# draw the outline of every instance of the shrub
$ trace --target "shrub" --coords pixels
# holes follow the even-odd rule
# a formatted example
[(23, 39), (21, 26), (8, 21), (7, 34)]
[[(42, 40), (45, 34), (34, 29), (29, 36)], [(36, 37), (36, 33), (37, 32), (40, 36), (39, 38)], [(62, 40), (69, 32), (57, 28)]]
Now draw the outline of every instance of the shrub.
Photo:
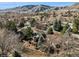
[(0, 29), (0, 50), (1, 56), (7, 57), (8, 55), (9, 57), (8, 53), (15, 49), (18, 50), (16, 49), (21, 48), (21, 45), (19, 43), (19, 35), (18, 35), (15, 33), (11, 31), (9, 31), (5, 28), (6, 29), (2, 28), (4, 29)]
[(0, 23), (0, 28), (3, 28), (4, 26), (4, 25), (1, 21)]
[(19, 27), (24, 27), (24, 23), (22, 22), (20, 22)]
[(56, 48), (60, 48), (62, 46), (60, 44), (56, 44)]
[(73, 26), (72, 31), (74, 33), (78, 33), (78, 25), (76, 21), (73, 21), (73, 24), (72, 28)]
[(45, 38), (46, 38), (46, 34), (43, 32), (41, 32), (42, 36)]
[(49, 27), (47, 31), (48, 34), (53, 34), (53, 30), (52, 27)]
[(73, 28), (72, 31), (73, 33), (77, 33), (78, 32), (77, 25), (75, 24), (73, 24)]
[(19, 53), (16, 51), (14, 51), (13, 57), (21, 57), (20, 53)]
[(53, 21), (49, 22), (48, 26), (52, 26), (53, 25)]
[(50, 47), (50, 51), (48, 51), (52, 54), (55, 52), (53, 47)]
[(43, 44), (46, 43), (46, 34), (44, 32), (40, 32), (40, 34), (39, 32), (35, 38), (36, 46), (39, 50), (39, 48), (42, 49), (43, 48)]
[(6, 25), (6, 29), (7, 28), (10, 30), (16, 30), (16, 25), (14, 21), (7, 21)]
[(60, 21), (55, 20), (53, 27), (55, 31), (61, 31), (62, 30), (61, 21), (59, 20)]
[(53, 17), (56, 17), (56, 12), (53, 12)]
[(68, 22), (63, 28), (62, 33), (64, 34), (67, 29), (68, 29), (69, 25)]
[(27, 27), (27, 28), (22, 30), (23, 35), (27, 37), (27, 38), (31, 38), (33, 33), (33, 29), (32, 31), (31, 27)]
[(30, 20), (31, 25), (33, 28), (36, 23), (36, 20), (33, 18), (34, 19)]

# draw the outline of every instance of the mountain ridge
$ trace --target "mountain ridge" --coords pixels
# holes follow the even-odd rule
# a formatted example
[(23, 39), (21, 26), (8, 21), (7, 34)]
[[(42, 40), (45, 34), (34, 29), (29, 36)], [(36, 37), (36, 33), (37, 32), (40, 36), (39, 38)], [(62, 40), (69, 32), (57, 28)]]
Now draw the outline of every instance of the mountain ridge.
[(25, 5), (12, 8), (4, 9), (5, 10), (0, 10), (0, 12), (10, 12), (23, 13), (29, 13), (42, 12), (46, 11), (47, 12), (49, 10), (58, 10), (63, 9), (61, 10), (66, 9), (79, 9), (79, 3), (74, 3), (73, 5), (69, 6), (68, 5), (65, 9), (65, 5), (64, 7), (59, 6), (61, 7), (56, 6), (52, 6), (44, 5)]

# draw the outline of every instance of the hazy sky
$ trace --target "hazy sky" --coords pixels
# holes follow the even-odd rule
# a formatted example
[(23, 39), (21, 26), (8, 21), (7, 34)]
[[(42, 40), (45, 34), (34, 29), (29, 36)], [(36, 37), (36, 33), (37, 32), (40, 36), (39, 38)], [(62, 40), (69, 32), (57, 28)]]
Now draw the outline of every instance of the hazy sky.
[(74, 4), (76, 2), (0, 2), (0, 9), (13, 8), (14, 7), (26, 5), (40, 5), (40, 4), (53, 6), (66, 6)]

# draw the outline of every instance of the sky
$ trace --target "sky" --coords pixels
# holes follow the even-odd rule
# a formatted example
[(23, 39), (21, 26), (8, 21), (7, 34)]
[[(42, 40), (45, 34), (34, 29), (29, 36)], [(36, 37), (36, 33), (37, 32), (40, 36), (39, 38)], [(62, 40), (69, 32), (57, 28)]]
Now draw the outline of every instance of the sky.
[(40, 5), (40, 4), (52, 6), (66, 6), (74, 4), (76, 2), (0, 2), (0, 9), (4, 9), (16, 7), (26, 5)]

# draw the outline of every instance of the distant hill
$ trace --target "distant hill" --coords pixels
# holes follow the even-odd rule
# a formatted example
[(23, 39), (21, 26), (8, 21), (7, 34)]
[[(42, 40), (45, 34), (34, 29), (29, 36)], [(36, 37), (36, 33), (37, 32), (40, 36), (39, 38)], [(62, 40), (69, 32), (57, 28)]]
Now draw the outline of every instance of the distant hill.
[(18, 12), (23, 13), (31, 13), (44, 11), (44, 10), (52, 8), (52, 7), (45, 5), (26, 5), (22, 6), (13, 8), (6, 9), (4, 10), (0, 10), (0, 12), (17, 12), (20, 13)]
[(73, 4), (73, 6), (78, 6), (79, 5), (79, 1), (78, 3)]
[(79, 3), (75, 3), (71, 6), (69, 7), (72, 9), (79, 9)]
[(62, 8), (54, 6), (42, 5), (23, 5), (25, 6), (21, 6), (13, 8), (6, 9), (4, 10), (0, 10), (0, 12), (11, 12), (24, 13), (29, 13), (42, 12), (46, 12), (54, 10), (58, 10)]
[(76, 3), (70, 6), (59, 7), (55, 6), (42, 5), (28, 5), (20, 6), (13, 8), (6, 9), (4, 10), (0, 10), (0, 13), (6, 12), (10, 12), (23, 13), (29, 13), (42, 12), (46, 12), (54, 10), (63, 10), (61, 11), (66, 10), (68, 10), (79, 9), (79, 3)]

